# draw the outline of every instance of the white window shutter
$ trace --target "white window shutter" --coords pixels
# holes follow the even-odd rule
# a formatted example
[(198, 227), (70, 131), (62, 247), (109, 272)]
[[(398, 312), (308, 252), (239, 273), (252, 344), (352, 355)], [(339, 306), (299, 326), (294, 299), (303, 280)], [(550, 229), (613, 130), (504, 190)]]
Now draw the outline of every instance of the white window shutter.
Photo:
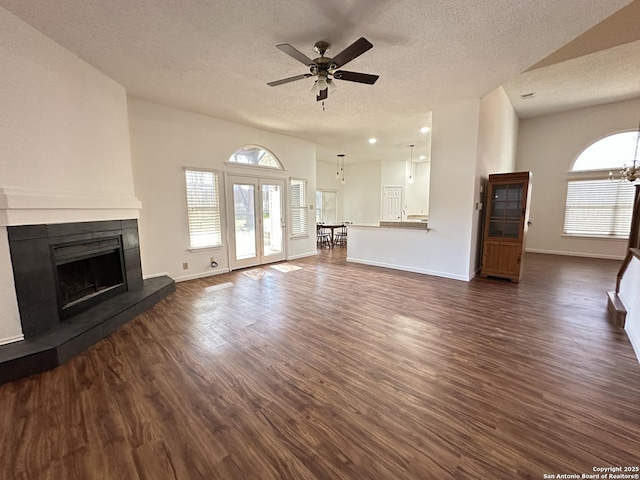
[(221, 225), (218, 180), (218, 176), (216, 172), (205, 170), (197, 170), (185, 169), (187, 197), (188, 218), (190, 241), (190, 248), (197, 248), (217, 246), (222, 245)]

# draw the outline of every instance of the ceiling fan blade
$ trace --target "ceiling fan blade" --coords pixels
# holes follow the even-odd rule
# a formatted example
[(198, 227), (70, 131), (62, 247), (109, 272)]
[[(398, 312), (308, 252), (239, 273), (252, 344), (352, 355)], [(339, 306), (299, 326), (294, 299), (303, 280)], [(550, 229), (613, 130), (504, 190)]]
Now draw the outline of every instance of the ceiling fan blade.
[(333, 77), (338, 80), (343, 80), (361, 83), (372, 85), (376, 82), (379, 77), (378, 75), (367, 74), (363, 73), (346, 71), (339, 70), (339, 71), (334, 72)]
[(328, 88), (325, 88), (318, 93), (316, 100), (319, 101), (327, 99), (328, 95)]
[(277, 48), (300, 62), (310, 67), (314, 62), (309, 58), (298, 50), (289, 44), (280, 44), (275, 46)]
[(361, 38), (354, 42), (354, 43), (332, 58), (332, 63), (338, 68), (346, 64), (362, 54), (373, 47), (371, 43), (363, 37)]
[(268, 82), (267, 85), (272, 86), (276, 86), (291, 82), (310, 77), (313, 74), (303, 74), (291, 77), (290, 77), (276, 81)]

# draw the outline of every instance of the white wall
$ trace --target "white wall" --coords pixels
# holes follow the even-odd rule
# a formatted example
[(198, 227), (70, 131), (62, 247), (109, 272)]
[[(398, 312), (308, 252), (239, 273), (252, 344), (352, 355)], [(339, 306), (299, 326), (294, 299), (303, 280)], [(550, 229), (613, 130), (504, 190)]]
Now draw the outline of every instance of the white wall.
[(407, 183), (405, 198), (405, 209), (407, 215), (428, 215), (429, 209), (430, 168), (430, 162), (418, 162), (414, 164), (413, 174), (414, 184)]
[(344, 216), (342, 220), (355, 223), (373, 223), (378, 224), (381, 217), (381, 191), (381, 162), (375, 163), (365, 163), (345, 166), (345, 184), (343, 187), (343, 206)]
[(479, 122), (480, 100), (471, 99), (454, 102), (447, 106), (435, 109), (432, 114), (431, 179), (429, 202), (429, 228), (433, 245), (427, 249), (434, 258), (431, 270), (450, 272), (457, 276), (470, 278), (474, 269), (470, 263), (472, 250), (475, 246), (476, 239), (472, 237), (475, 214), (474, 209)]
[(20, 325), (5, 227), (11, 225), (133, 218), (137, 218), (140, 205), (135, 196), (129, 146), (126, 94), (124, 88), (4, 9), (0, 8), (0, 142), (0, 268), (0, 343), (21, 338), (22, 334)]
[[(175, 279), (180, 280), (223, 272), (229, 267), (226, 234), (226, 217), (223, 210), (223, 247), (196, 251), (189, 251), (184, 167), (200, 167), (221, 171), (221, 190), (224, 198), (224, 172), (238, 173), (275, 178), (300, 178), (309, 180), (308, 205), (315, 205), (316, 176), (315, 145), (308, 142), (161, 105), (135, 98), (129, 98), (129, 107), (133, 164), (136, 191), (144, 206), (139, 220), (143, 275), (148, 276), (166, 272)], [(229, 158), (235, 151), (249, 144), (261, 145), (274, 153), (284, 166), (285, 172), (225, 165)], [(316, 254), (315, 233), (311, 232), (307, 238), (286, 239), (287, 258), (293, 258)], [(213, 255), (220, 266), (215, 270), (211, 269), (209, 259)], [(315, 210), (309, 209), (310, 229), (315, 222)], [(190, 266), (186, 271), (181, 267), (184, 261)]]
[(637, 357), (640, 362), (640, 261), (634, 256), (625, 273), (620, 286), (620, 296), (627, 310), (627, 315), (625, 325), (626, 332), (634, 348)]
[(486, 187), (489, 174), (511, 172), (515, 171), (518, 128), (518, 118), (508, 97), (503, 88), (499, 87), (481, 99), (480, 103), (477, 159), (474, 192), (475, 201), (473, 219), (472, 238), (477, 240), (472, 244), (471, 263), (474, 274), (481, 265), (482, 232), (485, 210), (478, 208), (476, 204), (486, 204)]
[(525, 119), (520, 121), (517, 152), (517, 170), (529, 170), (533, 172), (533, 189), (530, 220), (533, 224), (528, 233), (527, 244), (528, 251), (609, 258), (621, 258), (625, 255), (627, 240), (578, 238), (562, 236), (567, 183), (567, 174), (573, 162), (583, 149), (598, 139), (617, 132), (636, 129), (640, 107), (640, 98), (627, 101), (592, 107), (557, 114)]

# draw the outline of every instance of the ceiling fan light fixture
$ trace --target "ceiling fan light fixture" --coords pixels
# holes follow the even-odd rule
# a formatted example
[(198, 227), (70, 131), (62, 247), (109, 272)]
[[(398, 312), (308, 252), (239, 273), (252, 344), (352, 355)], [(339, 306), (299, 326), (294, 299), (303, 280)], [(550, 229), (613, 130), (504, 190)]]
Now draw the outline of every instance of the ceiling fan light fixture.
[(323, 90), (327, 89), (329, 86), (330, 81), (327, 77), (325, 73), (320, 73), (315, 81), (312, 86), (311, 91), (313, 94), (317, 95)]
[(328, 97), (328, 93), (335, 88), (334, 79), (364, 84), (373, 85), (380, 76), (357, 72), (338, 70), (373, 47), (371, 43), (363, 37), (361, 37), (332, 58), (324, 56), (330, 45), (325, 41), (316, 42), (314, 49), (320, 56), (313, 60), (289, 44), (277, 44), (276, 48), (308, 67), (309, 73), (298, 75), (267, 83), (272, 87), (312, 77), (317, 77), (312, 86), (311, 90), (316, 96), (316, 101), (322, 101), (324, 111), (324, 102)]

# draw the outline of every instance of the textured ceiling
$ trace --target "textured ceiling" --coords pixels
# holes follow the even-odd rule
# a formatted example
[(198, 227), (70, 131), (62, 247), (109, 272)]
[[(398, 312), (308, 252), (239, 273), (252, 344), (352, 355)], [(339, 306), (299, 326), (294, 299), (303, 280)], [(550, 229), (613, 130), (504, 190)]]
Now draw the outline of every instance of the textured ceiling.
[[(520, 118), (525, 118), (558, 112), (571, 108), (580, 108), (604, 103), (624, 100), (640, 96), (640, 40), (544, 67), (525, 72), (505, 84), (504, 88)], [(523, 99), (521, 94), (534, 93), (533, 98)]]
[[(630, 0), (529, 0), (520, 2), (499, 0), (312, 0), (259, 2), (255, 0), (33, 0), (0, 0), (2, 6), (126, 87), (129, 94), (161, 103), (312, 141), (318, 144), (318, 160), (333, 162), (337, 153), (347, 153), (347, 163), (360, 161), (406, 159), (410, 142), (416, 144), (414, 159), (429, 145), (429, 135), (419, 134), (419, 128), (429, 123), (431, 109), (457, 99), (479, 98), (535, 64), (627, 4)], [(322, 39), (333, 45), (327, 55), (334, 55), (363, 35), (375, 46), (344, 69), (381, 75), (375, 86), (343, 82), (322, 107), (310, 92), (312, 78), (276, 87), (266, 86), (267, 82), (307, 72), (304, 66), (275, 48), (275, 44), (288, 43), (314, 59), (313, 44)], [(366, 142), (371, 135), (380, 139), (373, 147)]]
[[(531, 67), (527, 71), (507, 82), (504, 87), (520, 118), (525, 118), (633, 98), (640, 97), (640, 30), (638, 26), (640, 22), (640, 0), (634, 0), (633, 2), (593, 27)], [(534, 97), (523, 99), (520, 95), (534, 93)]]

